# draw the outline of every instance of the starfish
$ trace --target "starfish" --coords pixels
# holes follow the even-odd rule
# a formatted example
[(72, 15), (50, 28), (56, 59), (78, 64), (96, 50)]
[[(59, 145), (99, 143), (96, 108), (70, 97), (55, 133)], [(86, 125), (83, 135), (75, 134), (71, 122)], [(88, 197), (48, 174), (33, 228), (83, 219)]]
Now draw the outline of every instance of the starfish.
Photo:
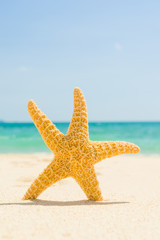
[(28, 111), (33, 121), (40, 133), (45, 143), (54, 154), (54, 159), (34, 181), (24, 196), (22, 200), (35, 199), (45, 190), (50, 186), (60, 180), (69, 177), (74, 178), (86, 195), (88, 199), (101, 201), (103, 199), (94, 168), (94, 165), (104, 159), (121, 154), (134, 154), (140, 151), (139, 147), (134, 144), (122, 141), (93, 141), (89, 140), (88, 125), (88, 120), (86, 103), (82, 91), (78, 88), (74, 88), (74, 107), (73, 114), (67, 134), (65, 135), (59, 131), (56, 127), (41, 111), (31, 99), (28, 103)]

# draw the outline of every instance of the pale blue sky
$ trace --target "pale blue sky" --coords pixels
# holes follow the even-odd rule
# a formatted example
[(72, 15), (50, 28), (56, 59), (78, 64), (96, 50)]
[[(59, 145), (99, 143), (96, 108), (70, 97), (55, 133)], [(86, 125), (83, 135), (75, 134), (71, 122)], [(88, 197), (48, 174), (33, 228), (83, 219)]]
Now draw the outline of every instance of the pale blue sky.
[(160, 1), (136, 1), (121, 1), (117, 0), (109, 1), (91, 1), (83, 0), (79, 1), (69, 0), (57, 1), (51, 0), (39, 1), (41, 0), (15, 1), (8, 0), (0, 2), (0, 119), (8, 121), (31, 121), (27, 109), (27, 101), (31, 98), (35, 100), (39, 107), (54, 121), (70, 121), (73, 105), (73, 89), (77, 86), (82, 89), (86, 98), (88, 109), (89, 121), (160, 121)]

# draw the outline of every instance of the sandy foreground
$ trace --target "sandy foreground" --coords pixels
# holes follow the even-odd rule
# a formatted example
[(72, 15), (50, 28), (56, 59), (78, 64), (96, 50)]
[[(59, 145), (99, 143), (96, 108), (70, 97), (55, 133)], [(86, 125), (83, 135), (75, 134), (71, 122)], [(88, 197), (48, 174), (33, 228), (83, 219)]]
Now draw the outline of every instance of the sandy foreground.
[(74, 180), (70, 178), (61, 181), (49, 188), (34, 201), (22, 201), (21, 199), (33, 180), (44, 168), (52, 160), (53, 156), (48, 154), (14, 155), (0, 155), (0, 239), (16, 239), (20, 240), (41, 239), (52, 239), (56, 240), (67, 239), (76, 239), (99, 240), (103, 239), (112, 240), (160, 240), (160, 156), (143, 156), (139, 155), (129, 156), (120, 156), (105, 160), (95, 166), (101, 189), (105, 200), (101, 202), (88, 201), (80, 188)]

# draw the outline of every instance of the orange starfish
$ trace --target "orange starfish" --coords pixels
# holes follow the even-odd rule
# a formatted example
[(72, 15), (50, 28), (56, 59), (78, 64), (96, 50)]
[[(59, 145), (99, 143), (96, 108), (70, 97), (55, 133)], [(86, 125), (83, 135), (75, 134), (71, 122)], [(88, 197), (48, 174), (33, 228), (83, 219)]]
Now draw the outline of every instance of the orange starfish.
[(80, 186), (86, 195), (88, 199), (95, 200), (103, 200), (94, 168), (94, 165), (104, 159), (121, 154), (134, 154), (140, 151), (139, 147), (131, 143), (120, 141), (115, 142), (111, 141), (102, 142), (94, 141), (89, 140), (87, 110), (85, 100), (83, 94), (79, 88), (74, 88), (74, 109), (72, 118), (67, 134), (65, 135), (59, 131), (56, 127), (37, 107), (35, 103), (31, 100), (28, 104), (28, 110), (31, 117), (46, 144), (55, 156), (53, 160), (44, 170), (32, 184), (26, 193), (23, 199), (25, 200), (30, 199), (35, 199), (46, 189), (54, 183), (62, 179), (69, 177), (73, 177), (77, 182)]

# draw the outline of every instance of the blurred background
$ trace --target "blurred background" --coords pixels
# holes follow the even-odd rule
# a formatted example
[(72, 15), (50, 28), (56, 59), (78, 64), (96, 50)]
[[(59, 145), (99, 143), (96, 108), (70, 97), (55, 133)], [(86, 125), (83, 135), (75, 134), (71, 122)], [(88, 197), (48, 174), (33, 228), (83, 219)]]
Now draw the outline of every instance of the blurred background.
[(94, 140), (120, 140), (131, 141), (141, 146), (141, 154), (160, 154), (160, 53), (160, 1), (93, 1), (53, 1), (49, 0), (43, 1), (13, 1), (9, 0), (0, 3), (0, 120), (0, 153), (39, 152), (49, 151), (34, 126), (27, 111), (27, 103), (29, 99), (34, 99), (37, 104), (62, 132), (66, 133), (72, 115), (73, 97), (73, 89), (77, 86), (81, 88), (86, 98), (88, 110), (90, 138)]

